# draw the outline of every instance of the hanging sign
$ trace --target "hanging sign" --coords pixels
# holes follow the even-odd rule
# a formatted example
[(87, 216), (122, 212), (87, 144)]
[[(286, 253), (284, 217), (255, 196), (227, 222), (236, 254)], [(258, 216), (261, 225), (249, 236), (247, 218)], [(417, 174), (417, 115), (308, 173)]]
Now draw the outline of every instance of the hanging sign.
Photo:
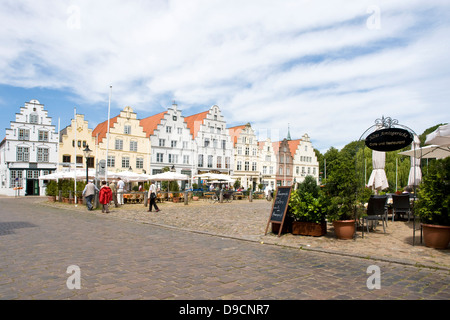
[(412, 133), (404, 129), (398, 128), (389, 128), (385, 129), (378, 130), (372, 133), (365, 139), (365, 143), (367, 147), (373, 150), (380, 151), (393, 151), (401, 149), (408, 146), (412, 143), (413, 139)]

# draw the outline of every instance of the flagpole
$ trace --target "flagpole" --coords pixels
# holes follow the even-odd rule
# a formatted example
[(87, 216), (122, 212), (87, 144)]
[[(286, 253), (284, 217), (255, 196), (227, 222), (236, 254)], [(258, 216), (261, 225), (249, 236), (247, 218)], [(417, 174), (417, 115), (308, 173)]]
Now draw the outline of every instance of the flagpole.
[(107, 130), (107, 143), (106, 150), (105, 176), (105, 180), (107, 183), (107, 177), (108, 163), (107, 165), (108, 159), (109, 142), (110, 124), (110, 109), (112, 90), (112, 85), (110, 85), (110, 91), (109, 98), (108, 111)]
[(74, 161), (75, 165), (73, 166), (75, 167), (74, 174), (74, 193), (75, 191), (74, 198), (74, 203), (76, 208), (77, 206), (77, 195), (76, 174), (77, 164), (76, 160), (77, 150), (77, 141), (76, 136), (77, 128), (76, 109), (76, 107), (74, 107), (74, 114), (75, 126), (74, 131), (75, 135), (74, 140), (75, 140), (74, 147)]

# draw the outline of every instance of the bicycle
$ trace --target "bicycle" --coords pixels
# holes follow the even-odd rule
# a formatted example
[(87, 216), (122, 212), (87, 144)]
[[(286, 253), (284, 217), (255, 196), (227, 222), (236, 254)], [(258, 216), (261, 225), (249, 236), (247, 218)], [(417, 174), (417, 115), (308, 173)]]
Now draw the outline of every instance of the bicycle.
[(233, 199), (233, 194), (231, 192), (227, 192), (223, 194), (223, 201), (226, 202), (231, 203)]
[(219, 201), (219, 199), (216, 193), (214, 193), (210, 196), (209, 201), (210, 203), (214, 203)]

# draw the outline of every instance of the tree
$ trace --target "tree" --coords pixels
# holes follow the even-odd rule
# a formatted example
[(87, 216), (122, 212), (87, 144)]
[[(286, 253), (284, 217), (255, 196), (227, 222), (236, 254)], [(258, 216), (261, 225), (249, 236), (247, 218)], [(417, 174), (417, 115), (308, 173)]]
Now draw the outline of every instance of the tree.
[(312, 195), (313, 197), (317, 198), (319, 194), (319, 188), (317, 184), (316, 180), (313, 176), (309, 175), (307, 176), (306, 176), (303, 182), (299, 184), (298, 191), (300, 193), (308, 193)]

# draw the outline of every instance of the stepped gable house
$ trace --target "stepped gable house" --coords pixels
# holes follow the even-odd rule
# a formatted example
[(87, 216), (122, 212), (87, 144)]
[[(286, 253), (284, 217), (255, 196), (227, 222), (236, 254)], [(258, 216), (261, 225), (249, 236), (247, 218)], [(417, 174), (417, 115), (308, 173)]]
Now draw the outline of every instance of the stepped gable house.
[(15, 120), (10, 122), (12, 127), (6, 129), (6, 135), (0, 144), (0, 193), (3, 194), (13, 196), (17, 194), (24, 195), (45, 195), (45, 184), (43, 180), (39, 180), (40, 176), (48, 174), (56, 170), (57, 166), (58, 142), (58, 135), (52, 122), (52, 118), (48, 116), (48, 112), (38, 100), (31, 100), (20, 108), (20, 112), (16, 114)]
[(199, 113), (184, 118), (186, 122), (194, 141), (195, 157), (195, 172), (199, 174), (208, 172), (217, 173), (233, 174), (233, 145), (230, 136), (226, 127), (226, 122), (221, 113), (220, 109), (217, 105), (213, 105), (209, 110)]

